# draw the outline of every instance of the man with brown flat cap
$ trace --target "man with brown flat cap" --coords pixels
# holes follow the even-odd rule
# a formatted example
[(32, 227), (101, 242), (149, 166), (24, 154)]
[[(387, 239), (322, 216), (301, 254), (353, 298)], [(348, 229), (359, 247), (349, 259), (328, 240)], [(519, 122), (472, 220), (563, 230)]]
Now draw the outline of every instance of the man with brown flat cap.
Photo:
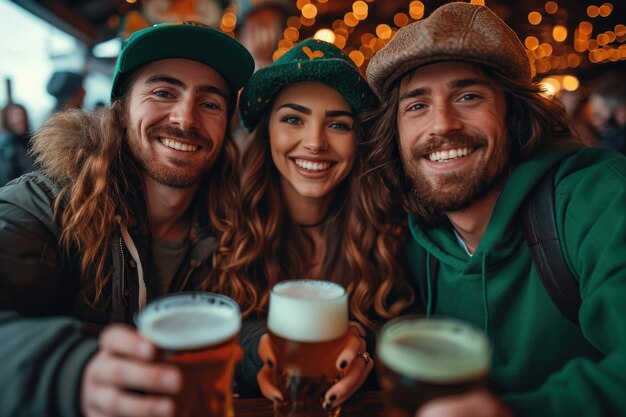
[[(366, 73), (382, 105), (369, 119), (372, 165), (379, 168), (388, 185), (402, 197), (409, 214), (410, 237), (407, 246), (408, 261), (421, 289), (427, 313), (460, 318), (485, 330), (493, 345), (489, 390), (435, 400), (418, 410), (418, 416), (618, 416), (626, 411), (626, 302), (626, 159), (615, 152), (583, 147), (576, 143), (561, 108), (541, 96), (531, 80), (530, 65), (524, 49), (514, 32), (487, 7), (463, 3), (450, 3), (434, 11), (428, 18), (405, 27), (370, 62)], [(542, 220), (553, 220), (554, 226), (542, 226)], [(534, 238), (544, 243), (528, 247)], [(554, 228), (554, 238), (543, 239)], [(532, 192), (539, 185), (545, 191)]]

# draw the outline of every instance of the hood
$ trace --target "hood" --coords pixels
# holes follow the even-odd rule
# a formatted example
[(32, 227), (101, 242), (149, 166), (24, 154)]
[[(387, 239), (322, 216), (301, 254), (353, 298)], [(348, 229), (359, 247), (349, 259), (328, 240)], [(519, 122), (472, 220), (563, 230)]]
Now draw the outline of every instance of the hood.
[[(481, 273), (486, 258), (488, 264), (495, 264), (506, 262), (508, 258), (516, 255), (516, 249), (524, 238), (517, 225), (517, 214), (526, 197), (549, 169), (569, 155), (581, 149), (583, 145), (573, 142), (561, 142), (548, 145), (541, 149), (530, 159), (518, 165), (511, 176), (507, 181), (498, 199), (483, 238), (472, 257), (468, 256), (458, 242), (452, 228), (447, 224), (425, 229), (413, 215), (409, 215), (409, 228), (414, 239), (429, 252), (429, 256), (434, 256), (441, 262), (450, 266), (456, 270), (468, 273)], [(503, 245), (503, 241), (508, 243)]]
[(111, 149), (106, 148), (111, 141), (110, 137), (105, 140), (105, 135), (110, 134), (107, 130), (104, 122), (105, 118), (97, 112), (85, 112), (74, 110), (53, 114), (35, 133), (32, 140), (32, 152), (36, 159), (38, 165), (48, 177), (58, 182), (73, 181), (79, 176), (86, 162), (91, 156), (112, 153)]

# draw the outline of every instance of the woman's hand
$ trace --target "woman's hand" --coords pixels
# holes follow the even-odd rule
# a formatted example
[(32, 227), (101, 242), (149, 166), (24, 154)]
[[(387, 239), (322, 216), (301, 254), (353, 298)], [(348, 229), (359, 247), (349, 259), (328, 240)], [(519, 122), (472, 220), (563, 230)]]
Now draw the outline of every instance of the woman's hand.
[(430, 401), (420, 408), (416, 414), (416, 417), (512, 417), (512, 413), (499, 399), (489, 392), (485, 390), (475, 390), (465, 394), (439, 398)]
[(272, 370), (276, 362), (276, 360), (271, 348), (269, 340), (269, 336), (267, 333), (262, 335), (259, 342), (258, 350), (260, 357), (264, 364), (257, 375), (257, 379), (261, 393), (269, 400), (280, 403), (284, 400), (283, 396), (279, 389), (272, 384)]
[(344, 402), (360, 388), (373, 368), (374, 362), (366, 349), (365, 331), (359, 323), (354, 322), (350, 322), (350, 327), (348, 331), (348, 341), (345, 348), (339, 355), (337, 362), (337, 368), (343, 372), (343, 377), (328, 390), (325, 396), (324, 404), (324, 408), (328, 410), (337, 406)]
[[(373, 361), (366, 351), (366, 343), (364, 337), (365, 332), (358, 323), (351, 322), (347, 337), (346, 345), (337, 358), (336, 367), (344, 376), (326, 392), (323, 405), (325, 409), (331, 409), (341, 404), (353, 394), (364, 382), (374, 365)], [(259, 354), (264, 364), (257, 376), (260, 390), (266, 398), (279, 403), (284, 400), (282, 393), (272, 382), (272, 369), (276, 361), (270, 346), (268, 334), (266, 334), (261, 337), (259, 345)]]
[(182, 376), (175, 366), (151, 362), (156, 357), (157, 349), (153, 344), (139, 335), (136, 330), (127, 325), (113, 324), (104, 329), (99, 340), (100, 350), (88, 363), (83, 373), (80, 400), (82, 414), (89, 417), (124, 416), (144, 417), (145, 416), (166, 417), (175, 416), (174, 400), (166, 395), (176, 394), (182, 387)]

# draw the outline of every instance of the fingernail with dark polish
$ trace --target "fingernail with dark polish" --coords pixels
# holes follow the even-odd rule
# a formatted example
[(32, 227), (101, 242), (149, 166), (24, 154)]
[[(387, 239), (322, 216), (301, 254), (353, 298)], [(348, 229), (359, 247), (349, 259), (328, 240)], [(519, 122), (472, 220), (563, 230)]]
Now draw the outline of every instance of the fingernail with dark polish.
[(272, 360), (270, 359), (268, 359), (267, 362), (266, 362), (269, 368), (273, 368), (274, 366), (274, 364)]
[(346, 368), (347, 364), (347, 362), (348, 361), (344, 360), (340, 363), (340, 368), (342, 369)]
[(332, 402), (329, 402), (324, 404), (324, 410), (329, 411), (332, 407)]
[(335, 401), (337, 399), (337, 395), (336, 394), (332, 394), (329, 398), (329, 400), (331, 403)]
[(283, 400), (277, 396), (274, 396), (273, 398), (275, 402), (280, 403), (278, 404), (282, 404)]

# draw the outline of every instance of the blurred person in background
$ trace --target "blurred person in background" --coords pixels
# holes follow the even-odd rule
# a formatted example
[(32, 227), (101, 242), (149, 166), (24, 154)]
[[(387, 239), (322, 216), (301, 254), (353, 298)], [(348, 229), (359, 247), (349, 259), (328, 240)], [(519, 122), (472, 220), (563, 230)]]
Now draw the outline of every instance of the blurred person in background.
[(2, 124), (5, 130), (0, 135), (0, 187), (4, 185), (9, 181), (33, 170), (34, 159), (28, 153), (29, 148), (30, 130), (28, 114), (24, 106), (11, 102), (2, 109)]
[(273, 61), (273, 54), (277, 47), (279, 41), (283, 35), (287, 20), (293, 8), (292, 2), (285, 0), (237, 0), (237, 25), (236, 30), (237, 34), (237, 38), (251, 53), (255, 61), (255, 71), (270, 65)]
[(83, 84), (84, 80), (84, 76), (80, 73), (69, 71), (55, 71), (49, 80), (47, 86), (47, 92), (56, 99), (56, 103), (53, 109), (52, 113), (59, 111), (70, 109), (78, 109), (82, 108), (85, 95), (85, 90)]
[(626, 76), (623, 72), (611, 71), (603, 74), (596, 79), (593, 83), (590, 97), (591, 115), (592, 122), (596, 129), (599, 133), (601, 142), (601, 147), (616, 150), (626, 155)]
[[(273, 62), (273, 55), (282, 36), (289, 16), (293, 11), (293, 3), (288, 0), (236, 0), (237, 16), (236, 37), (248, 50), (253, 57), (256, 71), (269, 65)], [(248, 143), (249, 133), (240, 125), (238, 114), (233, 118), (232, 127), (233, 135), (240, 149), (244, 150)]]
[(598, 135), (590, 121), (590, 111), (588, 94), (582, 87), (574, 91), (561, 90), (557, 96), (564, 108), (570, 120), (572, 126), (578, 134), (580, 140), (588, 146), (593, 147), (600, 146), (600, 140)]

